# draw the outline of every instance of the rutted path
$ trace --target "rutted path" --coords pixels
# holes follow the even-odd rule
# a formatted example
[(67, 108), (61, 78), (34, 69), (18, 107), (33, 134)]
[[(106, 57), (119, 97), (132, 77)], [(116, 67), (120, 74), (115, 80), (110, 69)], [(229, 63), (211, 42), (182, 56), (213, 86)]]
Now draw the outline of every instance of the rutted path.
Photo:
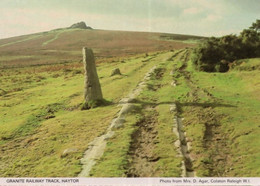
[[(180, 142), (175, 145), (180, 147), (182, 155), (183, 155), (185, 160), (183, 166), (183, 175), (190, 176), (195, 176), (195, 171), (193, 173), (192, 162), (194, 162), (193, 158), (201, 156), (208, 159), (208, 161), (199, 162), (199, 165), (208, 173), (203, 176), (223, 176), (225, 169), (225, 165), (228, 160), (228, 152), (226, 143), (225, 136), (221, 134), (219, 121), (221, 116), (217, 115), (211, 105), (211, 101), (214, 104), (222, 101), (212, 96), (208, 91), (197, 86), (195, 81), (192, 77), (191, 72), (187, 71), (188, 52), (183, 53), (180, 59), (182, 63), (181, 67), (177, 68), (175, 67), (174, 71), (178, 71), (178, 75), (183, 77), (186, 84), (190, 89), (189, 93), (187, 95), (188, 99), (191, 100), (189, 103), (185, 103), (191, 107), (186, 107), (186, 111), (182, 114), (187, 115), (191, 114), (196, 116), (197, 122), (195, 120), (195, 124), (205, 125), (203, 127), (205, 128), (202, 141), (196, 143), (201, 143), (203, 147), (194, 147), (199, 149), (203, 148), (203, 151), (190, 154), (191, 146), (191, 141), (186, 139), (184, 130), (187, 125), (193, 123), (194, 121), (189, 120), (185, 119), (183, 123), (181, 118), (177, 115), (181, 114), (177, 112), (178, 111), (183, 109), (182, 106), (186, 104), (179, 103), (173, 107), (177, 110), (176, 112), (175, 126), (175, 133), (179, 135)], [(179, 83), (175, 79), (173, 82), (175, 86)], [(208, 100), (209, 104), (202, 101), (203, 98)]]
[(156, 170), (155, 171), (154, 165), (160, 158), (154, 152), (154, 147), (156, 143), (156, 138), (158, 133), (155, 128), (156, 125), (158, 125), (157, 117), (158, 113), (157, 114), (154, 108), (147, 108), (145, 111), (150, 113), (148, 115), (144, 116), (143, 120), (137, 123), (138, 129), (132, 136), (133, 141), (130, 147), (129, 153), (128, 153), (131, 157), (129, 164), (130, 164), (127, 175), (129, 177), (150, 177), (154, 175)]
[[(151, 177), (161, 173), (156, 172), (156, 163), (161, 159), (155, 152), (155, 148), (158, 142), (158, 124), (159, 126), (158, 117), (157, 104), (155, 103), (150, 105), (144, 105), (142, 112), (143, 116), (141, 120), (136, 123), (137, 129), (131, 136), (132, 140), (128, 153), (129, 157), (129, 163), (125, 173), (127, 177)], [(164, 86), (160, 81), (165, 75), (166, 69), (154, 66), (145, 76), (141, 82), (137, 86), (127, 97), (122, 99), (118, 104), (122, 107), (116, 118), (112, 121), (105, 134), (95, 139), (89, 144), (88, 148), (85, 152), (84, 157), (80, 160), (84, 168), (78, 176), (81, 177), (88, 177), (92, 168), (102, 156), (105, 150), (107, 142), (114, 134), (113, 129), (117, 128), (124, 124), (126, 114), (135, 108), (134, 103), (136, 103), (136, 99), (144, 89), (146, 86), (149, 90), (156, 91)], [(170, 111), (173, 115), (173, 135), (176, 135), (177, 139), (173, 145), (178, 149), (178, 154), (182, 159), (182, 177), (193, 177), (197, 175), (193, 169), (192, 160), (189, 153), (191, 144), (186, 138), (186, 134), (183, 127), (177, 103), (167, 103), (170, 107)], [(177, 54), (179, 55), (174, 54), (175, 57), (182, 58), (184, 53), (186, 61), (187, 55), (187, 51), (182, 51)], [(148, 84), (148, 82), (151, 78), (155, 78), (159, 83), (155, 84)], [(168, 58), (163, 60), (164, 65)], [(176, 86), (176, 80), (173, 86)], [(152, 101), (157, 102), (157, 99)], [(171, 71), (170, 75), (172, 75)]]
[[(67, 32), (65, 31), (60, 31), (58, 32), (57, 32), (53, 38), (44, 42), (43, 44), (42, 42), (42, 46), (45, 46), (50, 43), (58, 39), (61, 34)], [(69, 31), (68, 29), (67, 33)]]
[[(130, 158), (129, 161), (129, 165), (127, 173), (127, 177), (150, 177), (156, 175), (156, 170), (154, 166), (160, 158), (154, 151), (155, 146), (158, 142), (157, 138), (158, 136), (158, 132), (155, 126), (159, 125), (158, 120), (158, 113), (156, 110), (156, 104), (154, 105), (149, 105), (144, 108), (143, 113), (143, 119), (135, 125), (139, 128), (132, 135), (132, 142), (128, 154)], [(161, 80), (165, 72), (165, 68), (155, 68), (153, 76), (156, 80)], [(155, 91), (160, 88), (161, 88), (161, 84), (157, 85), (151, 85), (148, 87), (150, 90)]]
[(177, 110), (178, 110), (176, 105), (175, 103), (170, 106), (170, 111), (174, 114), (173, 131), (178, 138), (175, 142), (175, 146), (177, 147), (179, 154), (183, 159), (182, 164), (182, 177), (192, 177), (196, 176), (195, 172), (193, 169), (192, 160), (189, 153), (191, 145), (191, 142), (187, 142), (186, 136), (184, 130), (182, 122), (183, 118), (179, 117), (178, 114)]
[(85, 151), (84, 156), (81, 160), (82, 168), (82, 170), (78, 176), (81, 177), (88, 177), (92, 168), (96, 163), (97, 160), (101, 158), (104, 152), (106, 147), (107, 141), (110, 138), (114, 135), (113, 128), (117, 128), (125, 122), (125, 115), (134, 108), (134, 105), (130, 102), (134, 99), (139, 95), (146, 85), (146, 83), (151, 77), (153, 73), (156, 68), (156, 66), (152, 67), (149, 72), (147, 72), (143, 80), (137, 86), (129, 95), (128, 97), (124, 98), (120, 101), (119, 105), (122, 105), (122, 107), (116, 118), (112, 121), (105, 134), (95, 139), (90, 143), (89, 144), (88, 149)]
[[(146, 107), (143, 112), (144, 115), (142, 120), (137, 123), (138, 129), (132, 136), (133, 141), (131, 144), (129, 154), (131, 158), (129, 162), (130, 166), (128, 170), (127, 176), (132, 177), (147, 177), (156, 176), (157, 173), (155, 168), (156, 162), (161, 158), (153, 151), (157, 143), (158, 131), (156, 131), (156, 126), (159, 125), (158, 120), (158, 114), (156, 111), (156, 104), (151, 106)], [(177, 149), (179, 156), (183, 159), (181, 168), (182, 172), (181, 177), (193, 177), (197, 175), (193, 169), (192, 159), (189, 153), (191, 146), (191, 142), (187, 142), (186, 135), (182, 122), (183, 117), (182, 119), (179, 115), (178, 110), (176, 103), (173, 103), (169, 105), (170, 107), (170, 111), (173, 115), (173, 133), (176, 135), (177, 139), (174, 144)], [(179, 51), (172, 56), (169, 61), (176, 57), (181, 60), (187, 60), (188, 51)], [(165, 69), (158, 68), (155, 72), (155, 79), (160, 80), (164, 75)], [(162, 88), (163, 84), (157, 84), (152, 87), (148, 87), (155, 92), (158, 88)], [(175, 80), (171, 85), (174, 87), (176, 86)], [(175, 72), (171, 71), (170, 75)]]
[[(177, 138), (177, 139), (174, 144), (177, 149), (179, 156), (182, 157), (182, 167), (181, 165), (182, 172), (181, 176), (184, 177), (193, 177), (197, 175), (193, 169), (192, 159), (189, 154), (191, 146), (191, 142), (186, 142), (188, 141), (186, 138), (186, 133), (184, 132), (184, 128), (182, 122), (183, 118), (180, 117), (180, 113), (178, 112), (179, 108), (177, 108), (177, 103), (173, 103), (169, 105), (170, 107), (170, 111), (173, 115), (173, 131)], [(181, 71), (187, 67), (186, 61), (188, 60), (189, 52), (191, 51), (185, 50), (181, 50), (177, 52), (168, 60), (171, 61), (178, 61), (176, 60), (184, 61), (179, 70)], [(175, 62), (173, 66), (174, 67), (171, 71), (169, 75), (171, 76), (175, 74), (177, 69), (176, 67), (177, 65)], [(177, 81), (173, 78), (171, 85), (173, 88), (177, 86)]]
[[(193, 168), (193, 165), (191, 155), (190, 157), (191, 142), (187, 142), (186, 134), (184, 131), (184, 127), (182, 121), (184, 118), (179, 117), (180, 113), (178, 111), (179, 109), (176, 103), (174, 103), (170, 105), (170, 112), (173, 113), (174, 117), (173, 124), (173, 131), (177, 137), (178, 138), (175, 142), (175, 146), (178, 150), (179, 156), (183, 158), (182, 165), (182, 177), (192, 177), (196, 176), (196, 174)], [(183, 52), (179, 52), (175, 57), (180, 56), (180, 60), (184, 62), (183, 63), (179, 70), (182, 71), (187, 67), (188, 53), (190, 52), (187, 50)], [(173, 82), (170, 84), (174, 87), (176, 86), (177, 82), (173, 78)], [(170, 74), (171, 75), (175, 74), (176, 69), (173, 69)]]

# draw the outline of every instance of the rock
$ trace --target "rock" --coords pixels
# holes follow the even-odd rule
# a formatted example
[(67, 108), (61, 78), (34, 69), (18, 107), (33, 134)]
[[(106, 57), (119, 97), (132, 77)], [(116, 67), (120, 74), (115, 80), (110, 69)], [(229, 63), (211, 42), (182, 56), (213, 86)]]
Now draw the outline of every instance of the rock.
[(188, 153), (191, 152), (192, 148), (191, 142), (187, 142), (187, 149)]
[(124, 98), (120, 100), (119, 103), (120, 104), (132, 103), (136, 103), (138, 101), (134, 98)]
[(104, 140), (107, 140), (112, 138), (114, 134), (114, 131), (110, 131), (105, 135), (104, 136)]
[(86, 25), (85, 22), (81, 21), (83, 22), (79, 22), (74, 24), (69, 27), (69, 28), (74, 29), (72, 28), (86, 29), (93, 29), (91, 27)]
[(172, 104), (170, 107), (170, 112), (172, 113), (177, 111), (176, 104)]
[(178, 140), (177, 139), (174, 143), (175, 147), (180, 148), (181, 146), (181, 142)]
[(89, 49), (85, 47), (83, 49), (83, 60), (85, 72), (85, 94), (84, 92), (85, 103), (89, 103), (91, 101), (103, 100), (103, 97), (100, 84), (97, 73), (94, 56), (92, 49)]
[(114, 69), (113, 69), (110, 76), (119, 75), (121, 75), (120, 69), (118, 68)]
[(65, 149), (62, 154), (61, 157), (62, 158), (66, 157), (67, 156), (72, 153), (74, 153), (78, 151), (78, 149), (74, 148), (67, 148), (69, 149)]
[(117, 129), (123, 127), (124, 122), (125, 124), (125, 119), (123, 118), (118, 118), (114, 120), (112, 126), (113, 124), (113, 129)]
[(137, 108), (134, 104), (124, 104), (124, 105), (120, 111), (118, 115), (121, 116), (123, 116), (127, 114)]
[(176, 81), (173, 80), (173, 83), (172, 81), (171, 86), (175, 87), (176, 85)]

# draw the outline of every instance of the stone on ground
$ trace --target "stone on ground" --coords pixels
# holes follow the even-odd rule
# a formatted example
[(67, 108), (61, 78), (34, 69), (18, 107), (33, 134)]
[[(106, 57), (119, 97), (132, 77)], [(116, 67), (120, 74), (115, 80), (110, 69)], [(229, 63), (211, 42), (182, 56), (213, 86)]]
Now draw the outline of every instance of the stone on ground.
[(111, 73), (111, 76), (117, 75), (121, 75), (120, 69), (118, 68), (114, 69), (113, 69)]

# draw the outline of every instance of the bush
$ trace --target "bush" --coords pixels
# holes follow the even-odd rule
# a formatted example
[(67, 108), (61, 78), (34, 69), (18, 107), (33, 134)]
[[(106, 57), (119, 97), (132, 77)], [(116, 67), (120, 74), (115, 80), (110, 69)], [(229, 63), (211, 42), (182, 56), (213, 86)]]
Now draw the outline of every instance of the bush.
[(245, 29), (241, 32), (239, 36), (233, 35), (228, 35), (218, 38), (212, 37), (200, 44), (194, 51), (193, 55), (192, 60), (198, 70), (209, 72), (225, 72), (229, 70), (229, 66), (228, 64), (235, 60), (239, 59), (256, 57), (260, 57), (260, 35), (259, 31), (260, 25), (260, 20), (257, 20), (250, 29)]

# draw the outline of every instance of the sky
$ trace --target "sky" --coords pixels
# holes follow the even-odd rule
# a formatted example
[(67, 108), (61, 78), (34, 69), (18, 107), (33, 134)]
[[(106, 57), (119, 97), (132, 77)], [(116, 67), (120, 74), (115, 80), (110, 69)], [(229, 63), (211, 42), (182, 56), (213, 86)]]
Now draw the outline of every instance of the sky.
[(0, 38), (6, 38), (21, 35), (40, 32), (58, 28), (67, 27), (77, 22), (83, 21), (88, 25), (95, 29), (112, 30), (141, 31), (170, 33), (196, 35), (203, 36), (220, 36), (228, 34), (239, 34), (244, 28), (248, 28), (256, 19), (260, 19), (260, 0), (0, 0)]

